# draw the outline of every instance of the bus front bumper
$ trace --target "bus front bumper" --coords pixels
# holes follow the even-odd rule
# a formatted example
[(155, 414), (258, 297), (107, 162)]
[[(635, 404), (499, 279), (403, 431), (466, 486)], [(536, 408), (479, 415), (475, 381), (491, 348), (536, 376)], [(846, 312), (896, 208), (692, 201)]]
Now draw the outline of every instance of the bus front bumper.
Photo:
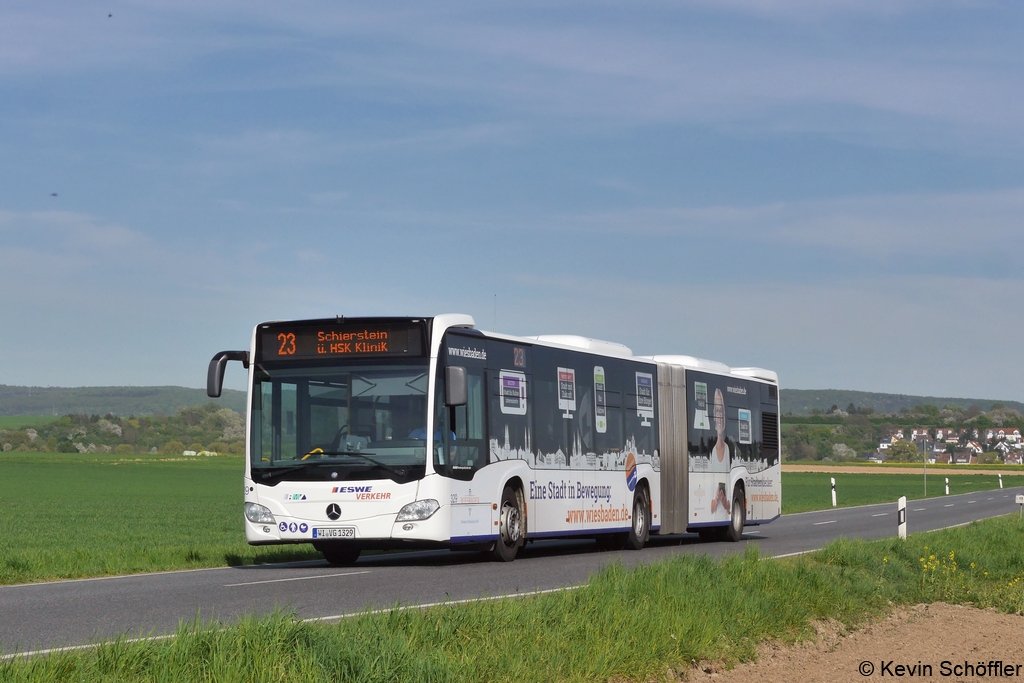
[(341, 520), (330, 522), (275, 515), (276, 524), (259, 524), (245, 519), (246, 541), (251, 545), (263, 545), (326, 542), (334, 540), (357, 544), (364, 547), (381, 547), (394, 544), (397, 548), (421, 542), (430, 545), (443, 545), (447, 543), (450, 533), (449, 510), (443, 505), (431, 517), (421, 520), (396, 522), (397, 513), (393, 513), (355, 520)]

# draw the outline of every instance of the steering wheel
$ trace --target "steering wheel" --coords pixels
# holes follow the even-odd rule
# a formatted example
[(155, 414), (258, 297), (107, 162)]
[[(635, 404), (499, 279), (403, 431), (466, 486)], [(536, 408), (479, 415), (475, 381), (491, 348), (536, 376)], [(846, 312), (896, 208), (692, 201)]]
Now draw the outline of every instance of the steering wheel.
[(349, 426), (346, 424), (340, 428), (331, 442), (330, 447), (332, 451), (338, 451), (341, 443), (344, 438), (348, 433)]

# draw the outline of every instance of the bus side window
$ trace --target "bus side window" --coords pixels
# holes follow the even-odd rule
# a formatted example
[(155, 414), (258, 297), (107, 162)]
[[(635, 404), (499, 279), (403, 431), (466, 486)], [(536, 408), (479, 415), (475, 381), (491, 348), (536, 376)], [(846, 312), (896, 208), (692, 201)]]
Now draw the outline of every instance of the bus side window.
[[(436, 434), (444, 434), (448, 429), (448, 411), (444, 404), (444, 386), (441, 380), (443, 373), (439, 363), (439, 369), (437, 387), (435, 394), (435, 406), (433, 428)], [(434, 464), (436, 469), (439, 473), (443, 472), (447, 463), (447, 459), (443, 443), (444, 439), (436, 435), (433, 442), (434, 458)]]
[(592, 385), (592, 381), (579, 383), (578, 416), (578, 426), (583, 453), (595, 452), (594, 438), (594, 397)]
[(596, 434), (596, 446), (599, 453), (609, 452), (616, 453), (624, 448), (622, 397), (621, 392), (610, 387), (618, 387), (623, 374), (618, 366), (605, 361), (606, 383), (605, 399), (606, 413), (606, 426), (604, 432)]

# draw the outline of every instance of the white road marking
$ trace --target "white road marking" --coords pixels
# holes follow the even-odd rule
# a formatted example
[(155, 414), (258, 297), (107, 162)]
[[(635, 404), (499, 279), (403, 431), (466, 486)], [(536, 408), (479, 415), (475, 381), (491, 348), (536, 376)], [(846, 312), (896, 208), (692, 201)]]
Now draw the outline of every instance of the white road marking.
[(798, 556), (814, 552), (821, 549), (812, 549), (810, 550), (800, 551), (796, 552), (778, 555), (771, 556), (766, 559), (779, 559), (791, 557)]
[[(587, 586), (585, 584), (553, 589), (541, 590), (488, 597), (429, 603), (388, 608), (323, 617), (304, 618), (301, 622), (312, 622), (337, 620), (370, 614), (378, 614), (448, 605), (454, 605), (497, 600), (508, 598), (526, 597), (551, 593), (576, 590)], [(27, 658), (40, 655), (99, 648), (104, 642), (87, 644), (52, 648), (0, 655), (0, 661), (5, 661), (17, 658)], [(165, 634), (167, 635), (149, 636), (121, 640), (118, 642), (127, 643), (159, 641), (177, 638), (177, 634)], [(306, 578), (320, 578), (318, 577), (302, 577)], [(804, 553), (792, 553), (798, 555)]]
[(970, 521), (944, 527), (941, 527), (936, 529), (924, 531), (918, 533), (929, 533), (936, 532), (948, 529), (963, 527), (973, 523), (973, 521)]
[(874, 514), (870, 516), (874, 517), (886, 516), (890, 513), (877, 513), (879, 514)]
[(955, 505), (953, 504), (948, 504), (944, 505), (944, 507), (952, 507)]
[[(91, 643), (82, 645), (68, 646), (13, 653), (0, 656), (0, 661), (5, 661), (18, 658), (27, 658), (35, 656), (89, 649), (94, 649), (99, 647), (104, 643)], [(176, 634), (167, 634), (165, 635), (140, 637), (140, 638), (125, 639), (118, 641), (124, 643), (131, 643), (147, 641), (159, 641), (176, 638)]]
[(975, 503), (978, 501), (973, 500), (969, 500), (968, 502), (969, 504), (973, 503)]
[(994, 498), (990, 497), (985, 500), (994, 500)]
[[(131, 574), (90, 577), (74, 579), (66, 579), (33, 583), (7, 585), (2, 588), (32, 588), (48, 586), (56, 584), (103, 581), (122, 579), (135, 579), (144, 578), (156, 575), (166, 575), (193, 572), (204, 572), (237, 569), (233, 566), (221, 566), (217, 567), (210, 567), (190, 569), (172, 570)], [(258, 565), (264, 567), (279, 566), (288, 566), (293, 563), (275, 563), (274, 564)], [(58, 648), (51, 651), (55, 652), (63, 651)], [(39, 654), (46, 654), (47, 652), (40, 651)]]
[(257, 581), (229, 584), (224, 585), (224, 587), (233, 587), (285, 582), (318, 579), (365, 574), (371, 573), (370, 569), (361, 571), (309, 576)]
[(332, 621), (370, 614), (382, 614), (415, 609), (424, 609), (432, 607), (465, 604), (506, 599), (519, 598), (573, 590), (585, 588), (585, 584), (560, 588), (541, 590), (488, 597), (445, 601), (371, 610), (323, 617), (313, 617), (300, 620), (306, 622)]
[(914, 508), (916, 509), (912, 509), (912, 511), (923, 511), (927, 509), (925, 508)]
[(746, 529), (743, 533), (745, 534), (743, 535), (750, 534), (760, 534), (761, 532), (760, 530), (756, 530), (746, 531)]
[(836, 523), (837, 520), (829, 520), (831, 521), (826, 521), (813, 523), (813, 525), (822, 525)]

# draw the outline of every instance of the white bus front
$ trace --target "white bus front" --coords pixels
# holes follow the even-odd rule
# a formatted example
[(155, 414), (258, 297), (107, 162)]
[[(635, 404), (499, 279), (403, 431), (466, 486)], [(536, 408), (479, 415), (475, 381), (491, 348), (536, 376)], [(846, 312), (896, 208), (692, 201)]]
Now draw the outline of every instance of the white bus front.
[[(251, 361), (245, 494), (245, 530), (249, 544), (312, 543), (331, 563), (351, 564), (364, 548), (422, 547), (445, 542), (449, 535), (448, 525), (437, 514), (444, 492), (443, 487), (426, 499), (419, 492), (428, 467), (427, 415), (430, 390), (428, 327), (426, 320), (332, 320), (291, 323), (267, 323), (256, 327)], [(211, 375), (215, 374), (216, 357), (211, 365)], [(433, 477), (436, 487), (444, 486)]]

